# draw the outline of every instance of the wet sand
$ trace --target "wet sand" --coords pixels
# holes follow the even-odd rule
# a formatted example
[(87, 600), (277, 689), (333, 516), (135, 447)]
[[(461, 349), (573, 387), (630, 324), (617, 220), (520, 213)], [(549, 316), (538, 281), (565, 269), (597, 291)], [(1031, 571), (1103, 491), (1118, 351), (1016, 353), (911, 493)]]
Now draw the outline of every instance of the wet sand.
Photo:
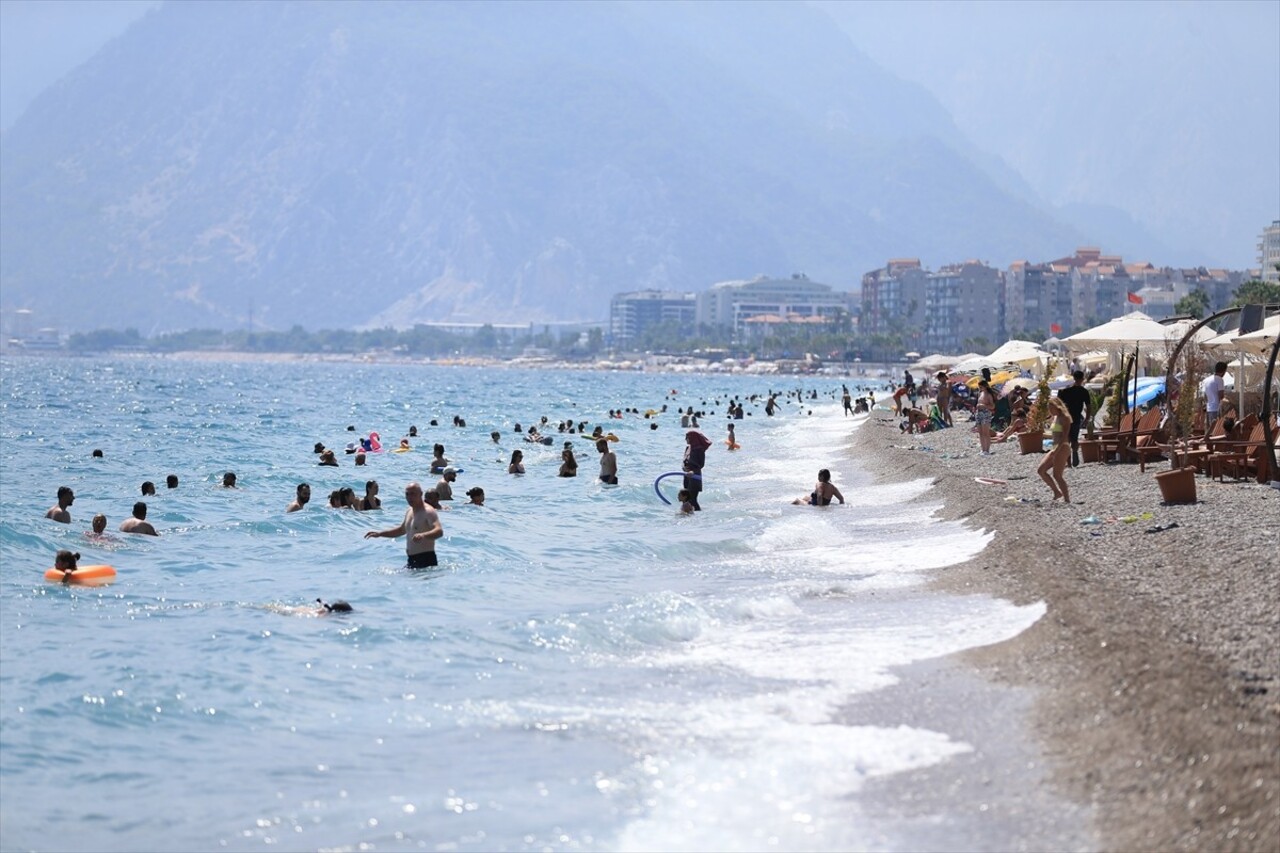
[[(1020, 455), (1016, 443), (996, 445), (995, 455), (983, 458), (964, 414), (953, 429), (916, 436), (900, 434), (897, 419), (878, 411), (854, 435), (853, 452), (862, 465), (884, 479), (934, 478), (937, 486), (921, 500), (945, 502), (940, 514), (995, 533), (994, 539), (976, 559), (935, 573), (935, 588), (959, 594), (985, 593), (1022, 603), (1045, 601), (1046, 616), (1012, 641), (961, 654), (967, 675), (939, 662), (915, 695), (894, 698), (918, 708), (922, 724), (970, 741), (976, 752), (911, 778), (885, 782), (878, 795), (883, 806), (926, 815), (930, 797), (974, 814), (974, 821), (920, 842), (934, 849), (1280, 850), (1280, 491), (1255, 483), (1216, 483), (1200, 477), (1196, 505), (1163, 506), (1153, 475), (1169, 466), (1091, 464), (1066, 472), (1075, 505), (1058, 504), (1034, 471), (1041, 457)], [(860, 702), (848, 708), (847, 721), (874, 714), (874, 707)], [(1006, 479), (1004, 486), (976, 483), (978, 476)], [(1002, 722), (996, 727), (973, 720), (984, 715)], [(1091, 515), (1104, 523), (1080, 524)]]

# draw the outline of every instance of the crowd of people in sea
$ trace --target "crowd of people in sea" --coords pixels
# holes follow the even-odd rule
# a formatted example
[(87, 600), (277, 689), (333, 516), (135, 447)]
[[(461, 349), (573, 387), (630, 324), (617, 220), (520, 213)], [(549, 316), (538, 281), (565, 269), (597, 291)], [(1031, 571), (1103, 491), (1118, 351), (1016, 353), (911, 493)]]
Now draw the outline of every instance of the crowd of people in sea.
[[(702, 477), (707, 451), (715, 445), (700, 429), (702, 423), (723, 407), (727, 435), (724, 441), (727, 451), (741, 450), (735, 424), (751, 414), (746, 407), (761, 408), (766, 417), (776, 416), (785, 404), (796, 405), (803, 414), (812, 415), (811, 404), (819, 399), (819, 390), (798, 388), (730, 398), (726, 402), (701, 400), (702, 408), (689, 405), (671, 412), (671, 402), (642, 411), (636, 407), (608, 410), (608, 420), (636, 418), (648, 421), (649, 428), (656, 431), (663, 416), (678, 414), (680, 427), (685, 431), (685, 447), (681, 465), (682, 483), (677, 496), (681, 514), (701, 512)], [(439, 513), (454, 502), (453, 487), (463, 469), (450, 463), (444, 443), (435, 442), (427, 471), (436, 481), (426, 489), (417, 479), (404, 486), (405, 514), (395, 526), (367, 531), (364, 538), (405, 538), (406, 568), (421, 569), (437, 566), (436, 543), (445, 534)], [(563, 420), (553, 423), (545, 414), (527, 427), (515, 422), (512, 432), (529, 444), (554, 445), (556, 435), (570, 435), (593, 442), (599, 457), (598, 480), (605, 485), (618, 485), (619, 463), (614, 446), (620, 438), (600, 424), (588, 429), (589, 421)], [(367, 467), (369, 454), (384, 452), (410, 452), (419, 436), (418, 426), (412, 424), (394, 448), (385, 448), (377, 431), (347, 443), (343, 451), (357, 467)], [(351, 486), (330, 491), (327, 507), (362, 512), (382, 509), (379, 482), (368, 478), (361, 495)], [(831, 482), (830, 470), (823, 468), (811, 493), (793, 503), (820, 506), (845, 502), (842, 494)], [(875, 403), (875, 388), (859, 386), (856, 404), (848, 384), (839, 392), (825, 391), (826, 396), (840, 396), (844, 416), (866, 414)], [(147, 520), (148, 502), (138, 499), (118, 532), (160, 537), (160, 532)], [(56, 504), (47, 510), (45, 518), (69, 525), (76, 494), (70, 486), (59, 487)], [(55, 568), (66, 582), (74, 582), (80, 554), (62, 549), (55, 555)], [(579, 466), (572, 440), (565, 440), (561, 451), (557, 477), (577, 477)], [(300, 512), (312, 504), (311, 484), (300, 481), (284, 513)], [(318, 441), (312, 450), (319, 466), (341, 467), (338, 452)], [(99, 543), (109, 540), (107, 516), (95, 513), (86, 537)], [(479, 485), (466, 489), (464, 506), (485, 507), (485, 490)], [(525, 475), (522, 449), (512, 449), (506, 470), (509, 475)], [(351, 608), (344, 601), (330, 606), (320, 601), (316, 613), (346, 612)], [(221, 478), (221, 488), (239, 489), (236, 472), (226, 471)], [(142, 498), (157, 496), (156, 484), (149, 480), (141, 484)], [(179, 489), (179, 476), (169, 473), (165, 479), (166, 490)], [(451, 424), (457, 428), (466, 428), (465, 418), (455, 415)], [(490, 432), (492, 444), (501, 445), (502, 433)], [(92, 458), (104, 458), (102, 449), (93, 449)], [(679, 393), (673, 389), (666, 397), (673, 401)], [(429, 426), (440, 426), (434, 418)]]

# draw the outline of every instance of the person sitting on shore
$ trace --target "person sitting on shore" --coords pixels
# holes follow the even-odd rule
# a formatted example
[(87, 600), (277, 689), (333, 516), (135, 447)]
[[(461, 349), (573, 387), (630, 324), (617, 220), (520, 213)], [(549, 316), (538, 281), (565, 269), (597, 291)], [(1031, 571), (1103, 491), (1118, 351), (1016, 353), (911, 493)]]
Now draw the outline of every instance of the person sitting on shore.
[(73, 504), (75, 496), (73, 490), (66, 486), (60, 486), (57, 492), (57, 504), (47, 510), (45, 518), (68, 524), (72, 521), (68, 508)]
[(1007, 442), (1009, 436), (1026, 431), (1027, 427), (1027, 409), (1024, 407), (1020, 407), (1014, 410), (1010, 425), (996, 437), (992, 441), (1002, 443)]
[(829, 469), (823, 468), (818, 473), (818, 480), (813, 491), (808, 496), (799, 498), (793, 501), (793, 505), (829, 506), (833, 497), (843, 504), (844, 500), (842, 493), (831, 482), (831, 475)]
[(134, 504), (132, 517), (124, 521), (119, 528), (120, 532), (141, 534), (153, 536), (159, 535), (153, 526), (145, 520), (147, 515), (147, 506), (145, 502), (139, 501)]

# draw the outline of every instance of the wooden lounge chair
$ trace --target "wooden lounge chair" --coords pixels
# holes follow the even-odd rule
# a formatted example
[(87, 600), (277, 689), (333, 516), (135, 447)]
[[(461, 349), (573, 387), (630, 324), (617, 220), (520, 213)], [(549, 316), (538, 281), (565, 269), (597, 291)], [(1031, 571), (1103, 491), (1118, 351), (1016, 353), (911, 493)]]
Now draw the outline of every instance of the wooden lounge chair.
[(1101, 452), (1104, 462), (1113, 456), (1119, 461), (1124, 461), (1129, 447), (1136, 444), (1139, 438), (1146, 437), (1146, 442), (1150, 442), (1151, 437), (1158, 433), (1163, 414), (1159, 409), (1153, 407), (1143, 415), (1128, 432), (1118, 431), (1113, 437), (1101, 439)]
[(1237, 480), (1257, 477), (1261, 483), (1269, 473), (1269, 460), (1266, 448), (1266, 427), (1259, 423), (1254, 426), (1246, 440), (1235, 442), (1220, 442), (1217, 449), (1208, 457), (1208, 465), (1211, 476), (1221, 481), (1227, 473)]

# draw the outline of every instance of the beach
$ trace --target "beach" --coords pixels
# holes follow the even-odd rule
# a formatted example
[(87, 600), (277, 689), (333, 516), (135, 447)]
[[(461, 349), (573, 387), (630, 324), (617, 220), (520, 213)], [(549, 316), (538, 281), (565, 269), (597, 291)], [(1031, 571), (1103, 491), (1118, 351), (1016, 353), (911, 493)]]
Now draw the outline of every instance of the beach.
[[(945, 724), (973, 727), (959, 718), (987, 713), (1014, 722), (1026, 716), (1037, 749), (1016, 743), (1020, 733), (978, 732), (975, 760), (991, 795), (973, 798), (974, 809), (998, 808), (1016, 825), (1020, 816), (1052, 813), (1033, 802), (1044, 794), (1024, 764), (1044, 756), (1044, 783), (1074, 806), (1073, 825), (1048, 827), (1039, 844), (1026, 825), (1004, 836), (987, 830), (977, 836), (1009, 849), (1098, 847), (1113, 850), (1275, 850), (1280, 842), (1280, 491), (1253, 482), (1221, 483), (1198, 477), (1198, 504), (1164, 506), (1153, 474), (1169, 467), (1161, 461), (1140, 474), (1137, 464), (1086, 464), (1065, 473), (1075, 504), (1052, 502), (1050, 489), (1035, 475), (1040, 455), (1020, 455), (1016, 442), (993, 445), (993, 456), (980, 456), (977, 437), (963, 412), (952, 429), (916, 435), (902, 434), (893, 414), (877, 409), (853, 437), (857, 461), (885, 481), (934, 477), (936, 487), (918, 500), (944, 502), (939, 514), (994, 533), (994, 538), (975, 559), (934, 572), (933, 586), (957, 594), (987, 593), (1021, 604), (1043, 600), (1048, 611), (1033, 627), (1008, 641), (959, 654), (969, 675), (943, 672), (941, 690), (959, 701), (929, 712)], [(897, 798), (901, 796), (902, 779), (885, 782)], [(1004, 750), (1013, 755), (984, 759), (983, 753)], [(1003, 484), (981, 484), (976, 477), (1004, 480)], [(1103, 523), (1081, 524), (1090, 515)]]

